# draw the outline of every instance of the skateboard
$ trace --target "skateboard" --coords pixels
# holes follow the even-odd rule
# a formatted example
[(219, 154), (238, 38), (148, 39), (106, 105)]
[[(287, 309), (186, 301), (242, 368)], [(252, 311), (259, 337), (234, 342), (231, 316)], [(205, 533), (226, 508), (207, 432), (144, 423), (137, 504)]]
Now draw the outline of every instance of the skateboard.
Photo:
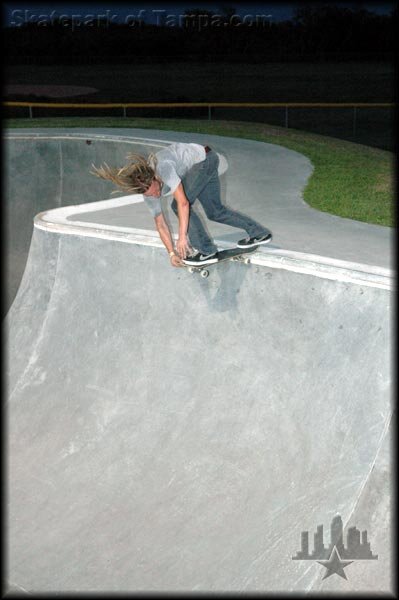
[(191, 274), (197, 272), (204, 278), (208, 277), (209, 273), (209, 268), (215, 266), (220, 263), (228, 260), (242, 262), (246, 264), (250, 264), (250, 257), (247, 255), (257, 250), (259, 246), (255, 246), (250, 248), (236, 248), (223, 250), (218, 252), (218, 262), (204, 265), (187, 265), (183, 264), (184, 267), (188, 269)]

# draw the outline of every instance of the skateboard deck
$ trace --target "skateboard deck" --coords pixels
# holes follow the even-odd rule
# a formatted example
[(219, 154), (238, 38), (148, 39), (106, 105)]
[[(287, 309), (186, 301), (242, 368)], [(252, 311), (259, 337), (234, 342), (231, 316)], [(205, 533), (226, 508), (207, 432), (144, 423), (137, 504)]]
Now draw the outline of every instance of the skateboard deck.
[(208, 277), (209, 273), (209, 269), (217, 265), (222, 262), (229, 260), (243, 262), (247, 264), (250, 263), (250, 258), (248, 255), (252, 253), (258, 249), (258, 246), (247, 248), (235, 248), (223, 250), (218, 252), (218, 261), (215, 263), (200, 265), (187, 265), (183, 264), (184, 267), (188, 269), (190, 273), (199, 272), (202, 277)]

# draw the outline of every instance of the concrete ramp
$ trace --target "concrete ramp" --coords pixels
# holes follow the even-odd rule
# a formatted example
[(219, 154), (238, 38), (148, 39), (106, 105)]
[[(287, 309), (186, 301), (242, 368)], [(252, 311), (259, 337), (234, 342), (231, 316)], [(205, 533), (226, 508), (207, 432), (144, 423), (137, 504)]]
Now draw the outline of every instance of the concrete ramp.
[(91, 137), (89, 132), (78, 135), (66, 135), (58, 130), (58, 134), (48, 135), (36, 130), (10, 130), (3, 140), (5, 153), (4, 184), (4, 234), (7, 246), (7, 255), (5, 263), (6, 288), (5, 313), (14, 299), (25, 268), (33, 227), (33, 218), (41, 211), (84, 203), (89, 207), (90, 203), (108, 199), (113, 188), (109, 183), (91, 175), (91, 164), (110, 163), (123, 164), (129, 152), (147, 153), (161, 149), (159, 143), (143, 142), (132, 137), (116, 138), (116, 136)]
[[(169, 266), (165, 251), (155, 244), (80, 235), (35, 227), (28, 262), (19, 291), (6, 319), (9, 442), (8, 573), (10, 589), (29, 592), (102, 591), (389, 591), (391, 587), (389, 429), (391, 416), (390, 385), (391, 368), (390, 317), (392, 279), (384, 273), (355, 272), (349, 267), (264, 253), (251, 265), (224, 263), (212, 268), (208, 279)], [(309, 531), (311, 547), (316, 526), (323, 524), (328, 545), (330, 520), (339, 513), (345, 525), (366, 529), (376, 561), (356, 560), (345, 569), (347, 580), (335, 574), (323, 580), (326, 569), (315, 561), (291, 560), (300, 548), (302, 531)]]

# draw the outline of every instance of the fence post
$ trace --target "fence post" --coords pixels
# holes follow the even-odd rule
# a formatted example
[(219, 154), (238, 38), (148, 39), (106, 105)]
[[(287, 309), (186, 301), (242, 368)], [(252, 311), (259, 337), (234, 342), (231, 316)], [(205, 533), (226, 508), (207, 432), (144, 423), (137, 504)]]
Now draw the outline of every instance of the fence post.
[(355, 105), (353, 115), (353, 135), (354, 139), (356, 137), (356, 133), (357, 117), (357, 108)]
[(212, 106), (208, 105), (208, 120), (211, 120), (211, 107)]
[(285, 127), (288, 128), (288, 106), (286, 106), (285, 109)]
[(29, 117), (32, 118), (33, 118), (33, 110), (31, 105), (29, 105)]
[(126, 106), (123, 106), (123, 117), (126, 118)]

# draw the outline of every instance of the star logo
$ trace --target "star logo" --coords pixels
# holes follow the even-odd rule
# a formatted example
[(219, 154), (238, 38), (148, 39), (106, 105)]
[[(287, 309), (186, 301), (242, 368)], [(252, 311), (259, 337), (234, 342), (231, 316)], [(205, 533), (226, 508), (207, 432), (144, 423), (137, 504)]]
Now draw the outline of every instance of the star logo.
[(326, 546), (323, 540), (323, 524), (317, 525), (317, 530), (314, 534), (314, 549), (310, 553), (309, 544), (309, 531), (301, 531), (301, 547), (292, 558), (294, 560), (309, 560), (316, 561), (328, 570), (324, 573), (323, 580), (335, 574), (347, 581), (347, 577), (344, 569), (357, 559), (371, 561), (378, 560), (378, 555), (372, 553), (367, 530), (360, 531), (356, 526), (349, 527), (347, 531), (346, 542), (346, 546), (344, 543), (344, 529), (341, 516), (338, 514), (331, 520), (330, 533), (330, 544)]
[(342, 560), (335, 545), (328, 560), (316, 561), (327, 569), (327, 571), (324, 575), (323, 580), (335, 573), (336, 574), (345, 579), (347, 579), (344, 569), (354, 561), (346, 561)]

